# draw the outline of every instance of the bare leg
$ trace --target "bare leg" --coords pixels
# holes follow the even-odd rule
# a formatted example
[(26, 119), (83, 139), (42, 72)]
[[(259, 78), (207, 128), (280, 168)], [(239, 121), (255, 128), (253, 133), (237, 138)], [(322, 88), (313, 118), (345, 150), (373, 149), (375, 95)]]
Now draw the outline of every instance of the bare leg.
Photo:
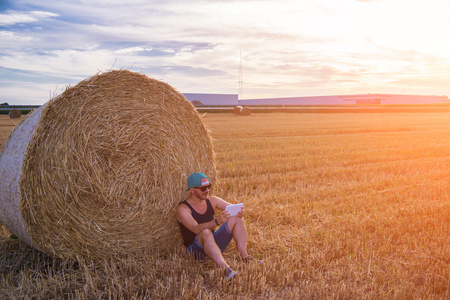
[(246, 230), (244, 218), (232, 217), (231, 216), (228, 220), (228, 226), (236, 243), (237, 250), (242, 258), (244, 258), (248, 257), (247, 248), (247, 232)]
[(215, 263), (222, 268), (226, 270), (229, 266), (225, 261), (223, 257), (222, 253), (220, 249), (217, 245), (214, 239), (214, 237), (210, 229), (206, 229), (199, 233), (198, 237), (198, 241), (203, 247), (205, 252), (210, 259)]

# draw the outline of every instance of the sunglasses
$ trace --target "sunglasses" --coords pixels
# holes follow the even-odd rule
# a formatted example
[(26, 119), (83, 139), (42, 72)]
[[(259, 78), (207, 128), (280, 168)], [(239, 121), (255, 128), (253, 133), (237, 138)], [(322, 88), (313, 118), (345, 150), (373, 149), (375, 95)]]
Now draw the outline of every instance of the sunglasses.
[(205, 190), (207, 189), (211, 189), (211, 185), (207, 185), (207, 186), (200, 187), (196, 187), (194, 188), (199, 189), (203, 192), (207, 191)]

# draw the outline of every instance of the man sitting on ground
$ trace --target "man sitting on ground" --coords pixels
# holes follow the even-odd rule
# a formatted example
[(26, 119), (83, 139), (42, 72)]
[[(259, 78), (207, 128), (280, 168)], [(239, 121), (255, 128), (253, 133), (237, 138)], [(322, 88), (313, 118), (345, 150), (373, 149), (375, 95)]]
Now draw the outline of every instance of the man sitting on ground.
[[(208, 197), (211, 186), (208, 178), (204, 173), (196, 172), (189, 176), (187, 182), (190, 195), (186, 200), (180, 203), (177, 209), (178, 222), (187, 252), (192, 254), (198, 259), (203, 260), (208, 258), (225, 270), (225, 277), (228, 281), (237, 274), (227, 263), (222, 254), (233, 238), (235, 240), (236, 246), (242, 261), (246, 262), (253, 261), (257, 263), (261, 263), (261, 261), (255, 259), (248, 255), (247, 250), (247, 233), (244, 220), (244, 208), (235, 216), (230, 217), (228, 212), (225, 211), (226, 206), (231, 204), (220, 198), (215, 196)], [(214, 211), (217, 207), (221, 212), (215, 219)], [(221, 226), (216, 230), (214, 229), (218, 226)]]

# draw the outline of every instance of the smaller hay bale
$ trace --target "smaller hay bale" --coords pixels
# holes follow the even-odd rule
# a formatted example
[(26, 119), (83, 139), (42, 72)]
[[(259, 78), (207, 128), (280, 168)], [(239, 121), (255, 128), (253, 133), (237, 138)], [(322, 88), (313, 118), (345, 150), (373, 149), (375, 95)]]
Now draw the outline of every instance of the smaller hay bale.
[(22, 112), (18, 109), (12, 109), (8, 114), (11, 119), (16, 119), (21, 118), (22, 114)]
[(241, 115), (251, 115), (251, 108), (247, 107), (243, 107), (245, 108), (242, 108), (241, 113)]
[(195, 100), (191, 102), (194, 106), (204, 106), (204, 105), (201, 101)]
[(235, 106), (233, 110), (233, 113), (238, 115), (241, 114), (242, 108), (244, 107), (240, 106)]

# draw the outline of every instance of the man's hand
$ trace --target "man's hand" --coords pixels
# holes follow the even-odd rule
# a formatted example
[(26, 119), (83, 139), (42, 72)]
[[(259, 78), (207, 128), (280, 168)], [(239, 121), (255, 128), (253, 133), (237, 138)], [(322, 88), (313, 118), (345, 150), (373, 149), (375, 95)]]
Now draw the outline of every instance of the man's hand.
[[(221, 211), (218, 216), (217, 219), (219, 224), (221, 225), (225, 223), (230, 216), (228, 212), (226, 211)], [(241, 208), (241, 209), (236, 216), (236, 217), (243, 218), (245, 215), (244, 207)]]
[(241, 218), (245, 216), (244, 206), (243, 205), (241, 209), (236, 216), (240, 218)]
[(217, 219), (219, 224), (221, 225), (225, 223), (227, 220), (229, 216), (229, 213), (226, 211), (221, 211), (219, 214)]

